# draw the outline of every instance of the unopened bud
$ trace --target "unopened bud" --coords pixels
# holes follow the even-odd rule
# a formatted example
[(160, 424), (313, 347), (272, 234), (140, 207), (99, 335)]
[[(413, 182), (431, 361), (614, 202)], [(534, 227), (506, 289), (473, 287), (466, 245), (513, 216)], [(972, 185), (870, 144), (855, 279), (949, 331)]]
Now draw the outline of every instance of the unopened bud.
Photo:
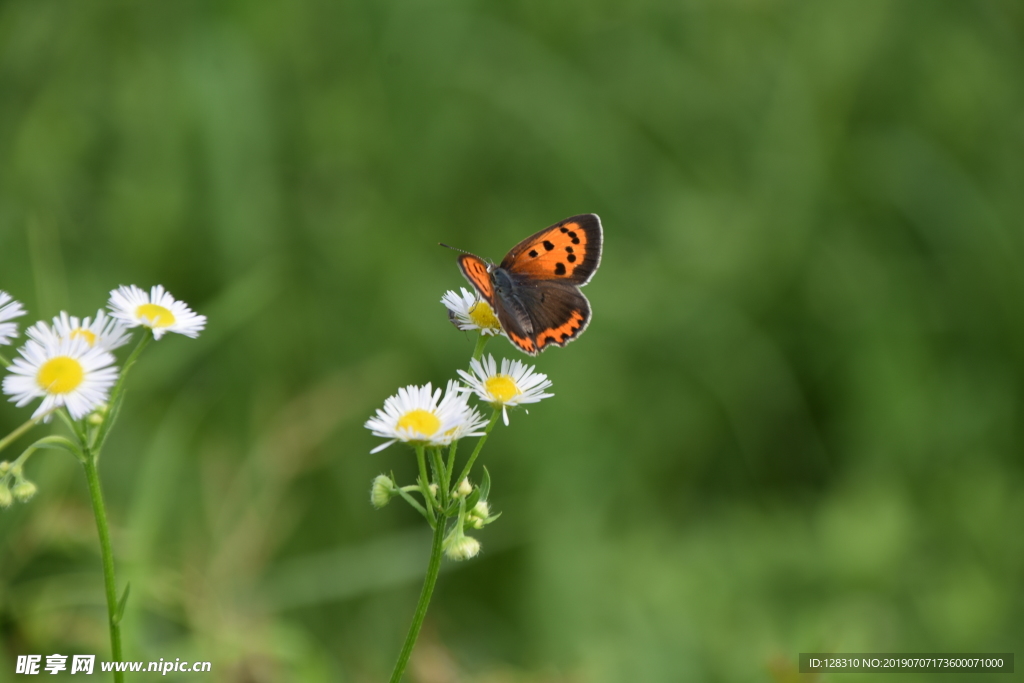
[(101, 425), (104, 421), (108, 412), (109, 406), (105, 403), (101, 403), (87, 418), (89, 423), (95, 426)]
[(474, 538), (460, 534), (459, 536), (453, 538), (451, 543), (446, 544), (445, 551), (446, 556), (451, 560), (460, 561), (469, 559), (479, 554), (481, 547), (479, 541)]
[(37, 492), (37, 487), (33, 482), (23, 479), (15, 484), (11, 491), (15, 499), (19, 502), (23, 503), (29, 501)]
[(473, 488), (468, 479), (469, 478), (463, 478), (459, 484), (456, 491), (456, 497), (466, 497), (472, 493)]
[(370, 499), (372, 504), (375, 508), (379, 509), (387, 505), (393, 496), (395, 486), (393, 481), (388, 476), (381, 474), (376, 477), (372, 482)]
[(6, 482), (0, 482), (0, 508), (8, 508), (13, 502), (13, 496)]
[(5, 460), (0, 462), (0, 476), (5, 475), (9, 471), (11, 467), (11, 463)]

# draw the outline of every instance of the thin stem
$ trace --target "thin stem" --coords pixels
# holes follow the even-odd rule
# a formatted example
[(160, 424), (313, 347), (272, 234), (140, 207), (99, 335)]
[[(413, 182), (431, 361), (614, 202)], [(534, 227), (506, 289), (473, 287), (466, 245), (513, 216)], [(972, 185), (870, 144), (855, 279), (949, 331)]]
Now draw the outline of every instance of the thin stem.
[(1, 365), (5, 368), (10, 367), (11, 363), (3, 354), (0, 354), (0, 365)]
[(468, 476), (474, 463), (480, 452), (492, 429), (496, 423), (501, 412), (501, 408), (495, 408), (494, 412), (483, 434), (478, 440), (473, 452), (456, 481), (460, 482)]
[(140, 355), (142, 351), (153, 337), (152, 330), (144, 326), (142, 336), (135, 348), (125, 362), (111, 395), (107, 414), (100, 427), (93, 435), (92, 442), (88, 445), (98, 457), (106, 438), (118, 415), (123, 397), (125, 381), (129, 371)]
[(86, 439), (86, 432), (84, 425), (80, 425), (79, 422), (72, 419), (66, 409), (63, 408), (56, 411), (57, 416), (64, 422), (73, 433), (80, 444), (85, 444), (89, 442)]
[(423, 444), (416, 444), (416, 451), (417, 459), (420, 475), (420, 481), (427, 509), (429, 515), (428, 520), (431, 526), (435, 527), (436, 523), (434, 511), (436, 507), (436, 503), (430, 488), (430, 481), (427, 475), (424, 448)]
[[(448, 477), (445, 487), (450, 489), (452, 483), (451, 480), (451, 476), (454, 470), (456, 453), (458, 440), (453, 440), (449, 450), (446, 470)], [(455, 482), (455, 486), (458, 486), (461, 480)]]
[(42, 415), (37, 418), (32, 418), (21, 425), (2, 439), (0, 439), (0, 452), (4, 449), (34, 426), (46, 416)]
[(432, 466), (435, 471), (435, 477), (438, 483), (440, 498), (440, 505), (442, 509), (446, 509), (448, 504), (448, 498), (449, 494), (448, 487), (448, 473), (445, 468), (440, 452), (440, 448), (432, 447), (431, 452)]
[(490, 339), (491, 335), (486, 335), (482, 333), (478, 337), (472, 357), (473, 359), (478, 360), (482, 357), (483, 350), (487, 343)]
[(390, 683), (399, 683), (402, 677), (413, 649), (426, 614), (430, 599), (438, 576), (441, 560), (443, 539), (446, 525), (443, 520), (439, 520), (434, 529), (432, 547), (426, 575), (421, 593), (408, 634), (391, 676)]
[[(116, 585), (114, 570), (114, 561), (107, 519), (95, 459), (91, 452), (87, 452), (84, 465), (101, 548), (110, 635), (112, 661), (122, 661), (122, 654)], [(114, 681), (118, 683), (123, 682), (123, 672), (114, 671)]]

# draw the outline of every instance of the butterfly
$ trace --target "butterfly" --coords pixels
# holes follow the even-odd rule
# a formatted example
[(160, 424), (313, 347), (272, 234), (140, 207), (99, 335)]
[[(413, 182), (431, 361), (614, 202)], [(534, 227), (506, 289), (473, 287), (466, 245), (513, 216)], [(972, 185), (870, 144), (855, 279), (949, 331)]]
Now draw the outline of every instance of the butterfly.
[(505, 333), (514, 345), (527, 354), (536, 355), (552, 344), (563, 346), (577, 337), (586, 329), (591, 317), (590, 304), (579, 288), (588, 283), (600, 265), (603, 237), (601, 222), (596, 214), (584, 214), (568, 218), (525, 239), (511, 249), (497, 267), (472, 254), (463, 254), (457, 259), (462, 273), (494, 311)]

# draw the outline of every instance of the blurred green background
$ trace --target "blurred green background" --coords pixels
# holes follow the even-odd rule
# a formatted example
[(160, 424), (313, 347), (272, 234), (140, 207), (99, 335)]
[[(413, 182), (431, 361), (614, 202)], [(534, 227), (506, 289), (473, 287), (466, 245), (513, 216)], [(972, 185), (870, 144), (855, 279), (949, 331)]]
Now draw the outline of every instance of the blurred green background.
[[(408, 506), (369, 507), (369, 481), (384, 470), (410, 483), (414, 460), (404, 447), (369, 455), (378, 441), (361, 425), (399, 385), (445, 381), (466, 365), (474, 339), (450, 327), (439, 297), (465, 283), (443, 241), (498, 260), (518, 239), (574, 213), (597, 212), (605, 222), (605, 260), (588, 289), (594, 321), (579, 341), (536, 358), (557, 396), (498, 428), (484, 452), (501, 520), (478, 534), (485, 552), (474, 561), (446, 565), (407, 680), (422, 683), (795, 681), (797, 652), (1024, 652), (1024, 429), (1024, 7), (1018, 2), (919, 1), (641, 0), (166, 2), (11, 0), (0, 4), (0, 284), (39, 317), (92, 314), (117, 284), (163, 285), (210, 320), (199, 340), (170, 336), (149, 348), (131, 377), (129, 401), (101, 462), (121, 580), (133, 583), (126, 624), (128, 658), (211, 660), (214, 681), (385, 681), (412, 614), (426, 562), (430, 531)], [(42, 452), (28, 466), (40, 495), (0, 513), (0, 680), (12, 680), (16, 654), (109, 653), (96, 536), (80, 466), (60, 452)], [(3, 401), (0, 434), (30, 415)], [(487, 350), (522, 358), (501, 339)]]

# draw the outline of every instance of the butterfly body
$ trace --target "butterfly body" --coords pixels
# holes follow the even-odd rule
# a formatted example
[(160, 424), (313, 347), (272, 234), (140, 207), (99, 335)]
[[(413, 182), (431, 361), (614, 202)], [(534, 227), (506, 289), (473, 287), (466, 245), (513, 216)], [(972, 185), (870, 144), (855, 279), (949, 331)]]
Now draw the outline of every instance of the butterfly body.
[(460, 268), (467, 279), (491, 306), (510, 341), (524, 352), (535, 355), (551, 344), (562, 346), (579, 336), (590, 322), (591, 307), (579, 288), (588, 283), (600, 263), (603, 235), (600, 219), (594, 214), (585, 214), (566, 219), (527, 238), (515, 246), (496, 267), (473, 255), (465, 254), (459, 257)]

